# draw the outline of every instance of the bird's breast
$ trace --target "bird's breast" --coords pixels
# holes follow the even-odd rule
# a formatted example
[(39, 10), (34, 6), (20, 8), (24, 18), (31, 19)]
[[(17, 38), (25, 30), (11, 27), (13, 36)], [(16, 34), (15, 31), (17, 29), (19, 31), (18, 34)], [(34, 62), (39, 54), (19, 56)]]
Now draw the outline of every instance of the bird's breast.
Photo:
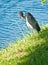
[(32, 24), (31, 26), (26, 16), (26, 23), (28, 27), (32, 28)]

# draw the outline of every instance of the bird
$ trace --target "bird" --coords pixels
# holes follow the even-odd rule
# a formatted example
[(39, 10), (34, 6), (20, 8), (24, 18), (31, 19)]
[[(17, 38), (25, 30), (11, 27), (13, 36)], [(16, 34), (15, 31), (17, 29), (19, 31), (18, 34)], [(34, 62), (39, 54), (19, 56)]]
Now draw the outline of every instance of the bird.
[(18, 14), (20, 18), (25, 20), (27, 25), (29, 28), (34, 28), (38, 33), (40, 31), (40, 27), (34, 16), (29, 12), (25, 13), (25, 16), (24, 16), (22, 11), (20, 11), (19, 14)]

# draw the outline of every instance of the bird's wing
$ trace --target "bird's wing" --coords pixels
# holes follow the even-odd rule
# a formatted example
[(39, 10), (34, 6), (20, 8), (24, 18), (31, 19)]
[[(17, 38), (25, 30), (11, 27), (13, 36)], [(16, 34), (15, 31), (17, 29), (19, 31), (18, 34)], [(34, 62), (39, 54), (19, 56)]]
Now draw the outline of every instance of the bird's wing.
[(33, 16), (26, 16), (26, 23), (27, 21), (30, 25), (30, 26), (34, 28), (39, 27), (39, 26), (36, 20)]

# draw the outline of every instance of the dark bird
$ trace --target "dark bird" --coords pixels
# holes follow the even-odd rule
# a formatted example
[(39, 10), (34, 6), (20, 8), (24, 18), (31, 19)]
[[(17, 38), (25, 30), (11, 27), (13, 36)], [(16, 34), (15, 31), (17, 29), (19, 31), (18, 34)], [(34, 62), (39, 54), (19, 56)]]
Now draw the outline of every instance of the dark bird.
[(37, 30), (38, 33), (40, 30), (39, 24), (38, 23), (31, 13), (27, 12), (24, 17), (22, 10), (21, 12), (18, 13), (20, 14), (18, 14), (20, 18), (21, 18), (25, 19), (28, 27), (32, 28), (32, 27)]

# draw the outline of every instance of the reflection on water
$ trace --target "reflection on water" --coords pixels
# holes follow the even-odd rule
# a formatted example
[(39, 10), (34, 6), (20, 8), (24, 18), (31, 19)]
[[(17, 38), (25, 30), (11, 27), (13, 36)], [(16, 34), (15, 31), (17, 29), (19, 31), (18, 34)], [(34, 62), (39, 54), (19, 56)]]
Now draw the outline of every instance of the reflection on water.
[(34, 16), (38, 22), (40, 26), (43, 25), (47, 24), (48, 22), (48, 3), (45, 3), (43, 6), (40, 1), (41, 0), (28, 0), (30, 1), (26, 0), (22, 1), (24, 0), (0, 0), (0, 48), (2, 48), (8, 46), (9, 43), (12, 42), (16, 41), (18, 38), (23, 38), (24, 34), (28, 34), (31, 30), (27, 27), (25, 21), (18, 18), (18, 12), (20, 11), (27, 12), (31, 12)]

